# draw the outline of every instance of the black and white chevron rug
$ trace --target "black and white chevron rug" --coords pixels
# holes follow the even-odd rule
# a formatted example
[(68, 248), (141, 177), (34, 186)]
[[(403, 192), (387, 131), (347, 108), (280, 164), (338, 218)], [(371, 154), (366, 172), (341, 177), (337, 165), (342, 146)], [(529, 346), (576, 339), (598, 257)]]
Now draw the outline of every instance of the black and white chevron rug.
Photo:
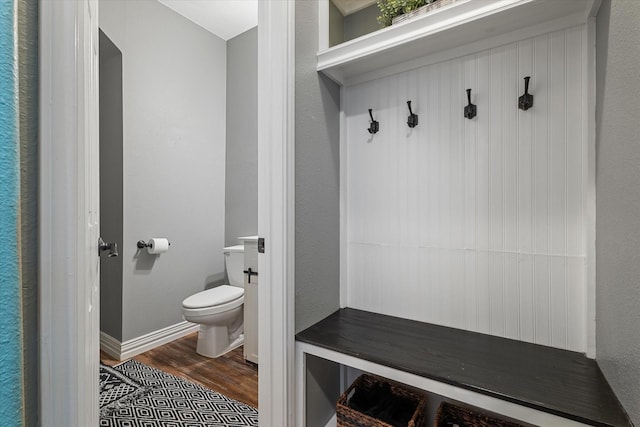
[(258, 413), (255, 408), (229, 398), (219, 393), (135, 361), (131, 360), (112, 368), (100, 366), (100, 426), (109, 427), (244, 427), (258, 425)]

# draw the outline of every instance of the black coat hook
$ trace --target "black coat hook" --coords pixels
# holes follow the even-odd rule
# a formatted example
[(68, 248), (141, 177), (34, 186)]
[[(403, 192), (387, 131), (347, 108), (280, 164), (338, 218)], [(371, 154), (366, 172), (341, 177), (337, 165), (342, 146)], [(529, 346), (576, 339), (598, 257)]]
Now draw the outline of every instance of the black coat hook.
[(476, 105), (471, 103), (471, 89), (466, 89), (467, 96), (468, 100), (468, 104), (464, 109), (464, 117), (470, 119), (471, 119), (476, 116), (477, 112), (477, 108)]
[(415, 128), (418, 124), (418, 115), (413, 113), (411, 107), (411, 101), (407, 101), (407, 103), (410, 114), (408, 117), (407, 123), (410, 128)]
[(518, 104), (519, 109), (526, 111), (527, 110), (533, 106), (533, 95), (532, 95), (528, 93), (530, 76), (526, 76), (528, 77), (524, 77), (525, 85), (525, 93), (521, 96), (519, 97)]
[(371, 119), (370, 125), (371, 126), (367, 129), (370, 134), (374, 134), (378, 132), (379, 130), (379, 122), (373, 119), (372, 113), (372, 109), (368, 109), (369, 114)]

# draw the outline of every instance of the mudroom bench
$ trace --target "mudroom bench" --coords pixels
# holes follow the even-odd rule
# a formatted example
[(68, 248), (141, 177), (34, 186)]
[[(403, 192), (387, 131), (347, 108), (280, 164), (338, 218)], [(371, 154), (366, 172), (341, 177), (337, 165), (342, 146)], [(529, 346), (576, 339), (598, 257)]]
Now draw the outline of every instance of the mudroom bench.
[(628, 426), (632, 425), (595, 361), (579, 353), (467, 331), (393, 317), (345, 307), (296, 335), (297, 395), (297, 426), (335, 426), (335, 402), (340, 394), (361, 371), (395, 380), (426, 391), (440, 400), (455, 400), (534, 425), (545, 426)]

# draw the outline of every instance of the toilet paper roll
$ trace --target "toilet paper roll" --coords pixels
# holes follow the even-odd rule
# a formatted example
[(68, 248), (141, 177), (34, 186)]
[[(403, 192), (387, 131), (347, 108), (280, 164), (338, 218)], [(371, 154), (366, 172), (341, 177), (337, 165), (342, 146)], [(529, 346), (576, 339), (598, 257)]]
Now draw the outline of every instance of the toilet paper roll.
[(168, 251), (170, 244), (167, 238), (151, 238), (148, 243), (149, 244), (148, 249), (149, 254), (160, 254)]

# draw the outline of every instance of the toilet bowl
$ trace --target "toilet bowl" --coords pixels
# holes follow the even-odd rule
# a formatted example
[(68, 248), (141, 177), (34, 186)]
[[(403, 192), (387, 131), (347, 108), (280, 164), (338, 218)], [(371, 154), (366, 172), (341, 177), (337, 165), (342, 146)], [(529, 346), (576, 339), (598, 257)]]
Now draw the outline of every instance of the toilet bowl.
[(244, 319), (243, 305), (244, 301), (244, 279), (243, 275), (244, 257), (244, 245), (238, 245), (223, 248), (230, 284), (216, 287), (195, 294), (185, 299), (182, 304), (183, 319), (200, 325), (197, 342), (196, 352), (204, 356), (213, 358), (218, 357), (242, 345), (244, 341), (243, 331)]

